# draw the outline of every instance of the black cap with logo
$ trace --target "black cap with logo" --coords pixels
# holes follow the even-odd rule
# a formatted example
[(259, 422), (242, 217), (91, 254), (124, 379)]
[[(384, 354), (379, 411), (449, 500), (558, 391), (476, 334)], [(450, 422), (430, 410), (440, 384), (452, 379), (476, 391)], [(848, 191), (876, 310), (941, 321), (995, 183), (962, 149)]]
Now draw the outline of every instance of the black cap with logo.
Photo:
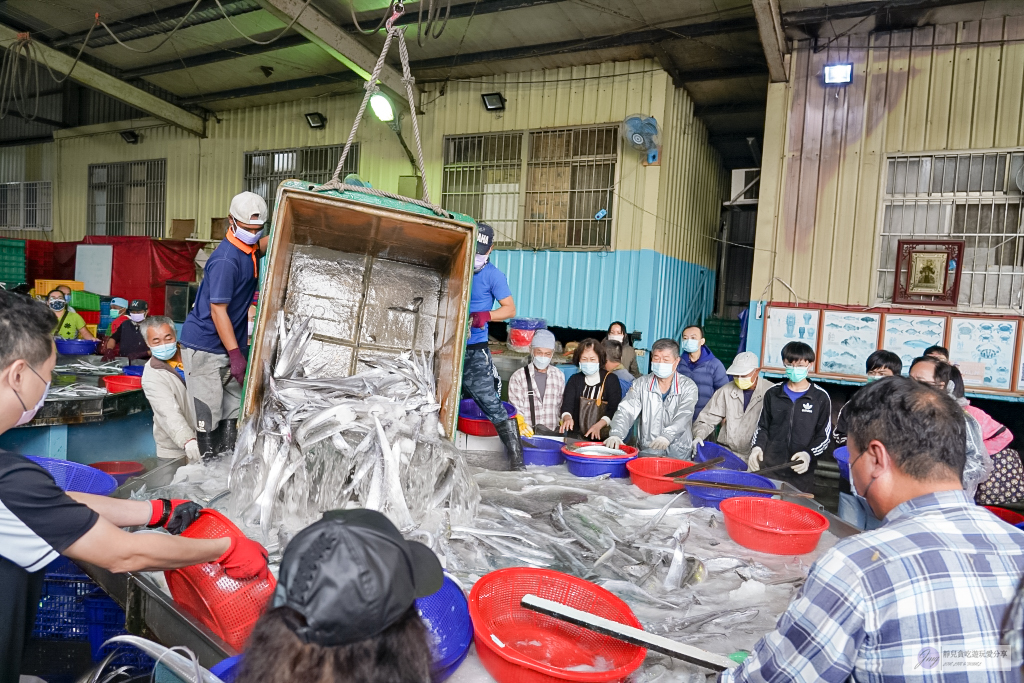
[(148, 303), (144, 300), (136, 299), (131, 301), (128, 307), (128, 312), (140, 312), (148, 310)]
[(477, 243), (477, 255), (486, 255), (493, 245), (494, 239), (494, 231), (492, 227), (485, 223), (479, 223), (476, 237)]

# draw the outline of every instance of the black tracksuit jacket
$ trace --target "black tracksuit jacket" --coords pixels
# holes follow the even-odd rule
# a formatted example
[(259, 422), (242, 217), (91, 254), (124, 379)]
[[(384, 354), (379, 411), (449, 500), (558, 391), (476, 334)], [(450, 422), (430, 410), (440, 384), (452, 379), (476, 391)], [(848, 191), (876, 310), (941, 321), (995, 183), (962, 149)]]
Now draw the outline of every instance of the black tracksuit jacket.
[(770, 477), (788, 482), (804, 492), (813, 492), (816, 461), (828, 449), (831, 429), (831, 401), (826, 391), (814, 383), (794, 404), (784, 389), (785, 383), (773, 386), (765, 393), (759, 423), (752, 440), (752, 446), (761, 448), (763, 452), (761, 467), (766, 468), (789, 461), (794, 454), (807, 451), (812, 457), (807, 473), (799, 474), (787, 468), (771, 473)]

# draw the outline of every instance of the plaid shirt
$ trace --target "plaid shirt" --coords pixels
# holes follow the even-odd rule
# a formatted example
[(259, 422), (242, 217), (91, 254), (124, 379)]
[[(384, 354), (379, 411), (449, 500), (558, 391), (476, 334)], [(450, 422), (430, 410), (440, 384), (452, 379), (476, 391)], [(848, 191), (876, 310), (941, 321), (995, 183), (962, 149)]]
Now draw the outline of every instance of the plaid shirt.
[(1002, 681), (1012, 677), (1005, 661), (983, 655), (984, 669), (955, 671), (945, 658), (937, 663), (938, 652), (955, 658), (958, 652), (1009, 650), (1000, 644), (1000, 623), (1024, 568), (1024, 534), (975, 504), (961, 490), (932, 493), (907, 501), (888, 513), (882, 528), (843, 539), (813, 564), (803, 589), (779, 620), (775, 630), (761, 639), (742, 666), (722, 673), (719, 681), (844, 681), (852, 675), (854, 681)]
[[(547, 377), (543, 397), (534, 394), (534, 406), (536, 411), (537, 423), (551, 429), (558, 429), (561, 413), (561, 406), (565, 385), (565, 377), (560, 369), (549, 366), (546, 373)], [(534, 391), (537, 392), (536, 378), (536, 371), (531, 361), (526, 367), (515, 371), (510, 378), (508, 390), (509, 401), (532, 427), (536, 427), (532, 420), (525, 373), (530, 372)]]

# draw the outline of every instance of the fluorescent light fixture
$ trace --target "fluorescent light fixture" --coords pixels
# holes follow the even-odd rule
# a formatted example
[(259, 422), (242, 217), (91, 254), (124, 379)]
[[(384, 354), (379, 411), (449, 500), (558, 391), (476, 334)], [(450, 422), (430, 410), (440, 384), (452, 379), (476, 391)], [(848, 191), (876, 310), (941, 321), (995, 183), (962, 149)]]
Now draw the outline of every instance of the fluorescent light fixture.
[(325, 127), (327, 120), (325, 116), (318, 112), (305, 113), (305, 118), (310, 128), (315, 129), (321, 129)]
[(390, 99), (382, 93), (378, 92), (371, 96), (370, 105), (378, 119), (383, 122), (389, 123), (395, 120), (395, 113), (393, 105)]
[(843, 85), (852, 82), (852, 63), (846, 64), (840, 64), (826, 65), (824, 68), (824, 80), (825, 84), (830, 84)]
[(481, 94), (481, 96), (486, 111), (504, 111), (506, 100), (500, 92)]
[(140, 137), (135, 130), (128, 130), (120, 132), (120, 135), (125, 142), (129, 144), (138, 144), (140, 140)]

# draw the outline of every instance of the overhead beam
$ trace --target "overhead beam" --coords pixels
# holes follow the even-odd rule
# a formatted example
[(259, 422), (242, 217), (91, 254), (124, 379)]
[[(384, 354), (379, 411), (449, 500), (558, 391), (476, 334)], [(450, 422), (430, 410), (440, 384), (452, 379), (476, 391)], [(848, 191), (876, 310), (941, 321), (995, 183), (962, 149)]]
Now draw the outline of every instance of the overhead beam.
[(182, 103), (186, 105), (196, 105), (208, 102), (225, 100), (269, 94), (325, 85), (335, 85), (350, 82), (359, 82), (363, 81), (355, 72), (348, 70), (334, 73), (253, 86), (249, 86), (209, 93), (182, 99)]
[(768, 67), (771, 82), (788, 82), (788, 74), (784, 57), (788, 51), (786, 39), (782, 27), (778, 4), (778, 0), (752, 0), (760, 39)]
[(40, 116), (30, 117), (19, 112), (16, 107), (9, 110), (6, 115), (15, 117), (23, 120), (28, 123), (35, 123), (58, 128), (62, 128), (66, 127), (65, 122), (54, 120)]
[(821, 23), (831, 20), (857, 18), (881, 12), (903, 11), (921, 11), (963, 4), (976, 3), (980, 0), (868, 0), (868, 1), (845, 4), (828, 5), (810, 9), (786, 12), (781, 15), (783, 26), (798, 26)]
[(755, 76), (762, 76), (767, 74), (767, 66), (755, 63), (710, 69), (697, 69), (680, 73), (680, 79), (686, 83), (720, 80), (725, 80)]
[[(364, 79), (369, 80), (379, 55), (371, 51), (350, 34), (332, 21), (312, 5), (300, 0), (258, 0), (261, 6), (286, 24), (297, 18), (293, 28)], [(405, 100), (405, 87), (400, 73), (385, 63), (378, 79), (392, 92), (401, 96), (401, 101)]]
[(261, 45), (249, 43), (233, 48), (228, 48), (202, 54), (191, 56), (127, 70), (122, 72), (122, 77), (127, 80), (135, 79), (182, 69), (198, 67), (210, 64), (289, 48), (297, 46), (310, 44), (308, 39), (300, 34), (286, 35), (269, 45)]
[(757, 102), (733, 103), (710, 105), (699, 105), (694, 107), (694, 115), (704, 117), (757, 113), (766, 112), (766, 102)]
[(53, 142), (54, 139), (52, 135), (41, 136), (29, 138), (0, 139), (0, 148), (16, 146), (23, 146), (48, 143)]
[[(71, 78), (77, 82), (101, 92), (176, 126), (200, 136), (205, 136), (205, 121), (201, 117), (156, 96), (129, 84), (88, 64), (79, 61), (76, 65), (74, 58), (37, 41), (35, 45), (35, 51), (45, 62), (49, 69), (61, 74), (71, 74)], [(4, 24), (0, 24), (0, 41), (18, 41), (18, 31)]]

